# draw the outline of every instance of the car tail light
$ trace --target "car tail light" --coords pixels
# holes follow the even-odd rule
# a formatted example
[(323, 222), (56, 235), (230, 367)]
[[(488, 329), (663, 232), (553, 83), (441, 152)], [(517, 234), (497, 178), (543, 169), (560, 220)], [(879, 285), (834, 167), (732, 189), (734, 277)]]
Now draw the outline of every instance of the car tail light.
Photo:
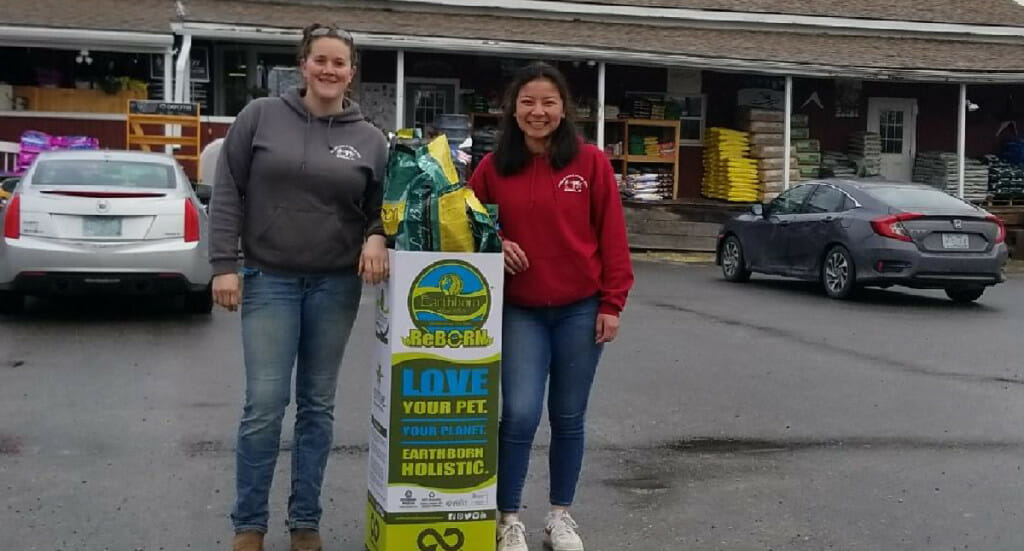
[(878, 235), (907, 242), (914, 241), (902, 223), (906, 221), (921, 218), (924, 216), (918, 213), (902, 213), (883, 217), (875, 219), (870, 222), (873, 229)]
[(12, 239), (20, 239), (20, 195), (14, 195), (4, 210), (4, 237)]
[(199, 214), (197, 209), (190, 199), (185, 199), (185, 205), (184, 228), (184, 238), (185, 242), (195, 242), (199, 241), (200, 231)]
[(998, 216), (990, 215), (985, 218), (997, 225), (997, 235), (995, 240), (995, 244), (1004, 243), (1006, 236), (1006, 231), (1005, 224)]

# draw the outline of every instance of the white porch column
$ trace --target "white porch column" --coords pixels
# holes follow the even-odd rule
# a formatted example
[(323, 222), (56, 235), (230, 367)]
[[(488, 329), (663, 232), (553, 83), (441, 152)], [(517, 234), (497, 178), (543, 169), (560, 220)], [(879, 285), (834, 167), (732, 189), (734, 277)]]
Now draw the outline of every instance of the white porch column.
[(174, 98), (174, 54), (172, 48), (168, 48), (163, 55), (163, 79), (164, 83), (163, 94), (163, 100), (167, 102), (172, 102)]
[(792, 76), (787, 75), (785, 81), (784, 136), (784, 189), (790, 189), (791, 150), (791, 137), (792, 101), (792, 87), (793, 83)]
[(395, 119), (396, 131), (404, 127), (405, 82), (405, 63), (404, 50), (398, 50), (396, 57), (396, 112)]
[(963, 200), (965, 191), (965, 161), (966, 137), (967, 88), (967, 84), (960, 84), (958, 118), (958, 197)]
[(183, 103), (188, 102), (190, 93), (190, 57), (192, 42), (192, 36), (189, 34), (183, 34), (181, 46), (178, 54), (175, 69), (176, 73), (174, 81), (174, 94), (173, 101)]
[[(165, 50), (163, 61), (163, 100), (166, 102), (174, 102), (175, 83), (174, 76), (174, 55), (173, 48), (169, 48)], [(173, 135), (175, 125), (164, 125), (164, 135), (167, 136)], [(164, 152), (167, 154), (173, 154), (173, 145), (164, 145)]]
[(597, 113), (597, 145), (603, 152), (605, 145), (605, 113), (606, 91), (606, 63), (602, 61), (598, 66), (597, 100), (598, 104)]

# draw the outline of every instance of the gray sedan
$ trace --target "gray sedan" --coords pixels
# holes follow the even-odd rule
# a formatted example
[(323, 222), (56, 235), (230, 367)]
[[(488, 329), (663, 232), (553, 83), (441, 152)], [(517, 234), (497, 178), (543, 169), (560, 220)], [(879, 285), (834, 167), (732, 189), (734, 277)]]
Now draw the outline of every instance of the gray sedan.
[(850, 297), (859, 287), (900, 285), (915, 288), (944, 289), (951, 299), (962, 303), (977, 300), (987, 287), (1004, 281), (1003, 269), (1007, 259), (1006, 232), (1002, 221), (984, 210), (931, 187), (915, 184), (875, 181), (825, 180), (809, 182), (787, 190), (769, 204), (757, 206), (725, 223), (719, 232), (716, 257), (727, 280), (739, 282), (748, 280), (752, 271), (820, 281), (829, 297), (840, 299)]
[(0, 314), (20, 312), (26, 295), (55, 295), (105, 293), (140, 295), (183, 295), (188, 311), (208, 314), (213, 306), (210, 293), (211, 269), (207, 259), (207, 219), (186, 175), (172, 157), (163, 154), (122, 151), (61, 151), (41, 154), (19, 183), (2, 214), (4, 235), (0, 243)]

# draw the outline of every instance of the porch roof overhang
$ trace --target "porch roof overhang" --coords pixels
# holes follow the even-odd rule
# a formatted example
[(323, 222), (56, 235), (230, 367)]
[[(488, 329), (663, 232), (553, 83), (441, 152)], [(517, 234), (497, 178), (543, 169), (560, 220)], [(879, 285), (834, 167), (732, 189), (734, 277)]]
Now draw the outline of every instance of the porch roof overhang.
[(84, 49), (141, 53), (166, 53), (174, 46), (174, 35), (169, 31), (165, 33), (140, 32), (117, 30), (107, 30), (34, 26), (0, 25), (0, 46), (17, 47), (26, 47), (73, 50)]
[[(626, 34), (619, 45), (581, 41), (574, 45), (562, 40), (535, 40), (544, 37), (536, 33), (519, 35), (535, 39), (530, 41), (505, 38), (505, 33), (495, 33), (494, 37), (452, 36), (439, 27), (433, 35), (381, 32), (371, 26), (349, 25), (359, 48), (454, 53), (515, 57), (602, 61), (613, 64), (673, 67), (813, 78), (847, 78), (917, 82), (982, 83), (1024, 83), (1024, 62), (972, 66), (950, 67), (899, 57), (901, 63), (889, 65), (878, 62), (878, 58), (895, 58), (906, 47), (908, 39), (870, 38), (872, 55), (858, 55), (850, 50), (843, 56), (830, 56), (820, 43), (825, 42), (841, 49), (845, 43), (866, 41), (869, 37), (811, 35), (802, 33), (733, 31), (688, 29), (696, 33), (713, 32), (729, 38), (718, 50), (719, 55), (708, 51), (716, 49), (714, 43), (695, 48), (667, 45), (656, 50), (642, 48)], [(253, 24), (218, 22), (187, 21), (170, 25), (174, 32), (204, 39), (293, 45), (299, 41), (300, 33), (297, 27), (275, 27)], [(992, 59), (980, 56), (1019, 54), (1020, 45), (958, 42), (952, 44), (937, 40), (910, 40), (917, 51), (940, 47), (962, 59)], [(785, 55), (771, 56), (742, 51), (750, 48), (729, 48), (745, 35), (759, 44), (763, 40), (786, 43)], [(579, 22), (559, 22), (565, 25), (586, 25)], [(649, 30), (664, 32), (663, 26)]]
[(506, 0), (496, 5), (492, 0), (388, 0), (394, 3), (448, 6), (464, 9), (476, 7), (583, 14), (597, 13), (629, 17), (658, 17), (714, 22), (801, 25), (825, 27), (867, 28), (889, 32), (918, 32), (972, 34), (995, 36), (1019, 36), (1024, 25), (1024, 3), (1013, 0), (971, 0), (969, 4), (962, 0), (895, 1), (889, 0), (861, 0), (850, 2), (811, 0)]

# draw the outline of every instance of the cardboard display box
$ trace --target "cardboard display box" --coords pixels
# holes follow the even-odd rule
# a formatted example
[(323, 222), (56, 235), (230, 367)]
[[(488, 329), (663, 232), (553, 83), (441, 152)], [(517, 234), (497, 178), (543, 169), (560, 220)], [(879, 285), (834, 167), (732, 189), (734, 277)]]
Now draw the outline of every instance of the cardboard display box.
[(389, 251), (391, 272), (389, 281), (377, 287), (376, 356), (371, 405), (366, 546), (371, 551), (409, 551), (430, 550), (495, 551), (497, 452), (504, 263), (502, 253), (456, 253)]

